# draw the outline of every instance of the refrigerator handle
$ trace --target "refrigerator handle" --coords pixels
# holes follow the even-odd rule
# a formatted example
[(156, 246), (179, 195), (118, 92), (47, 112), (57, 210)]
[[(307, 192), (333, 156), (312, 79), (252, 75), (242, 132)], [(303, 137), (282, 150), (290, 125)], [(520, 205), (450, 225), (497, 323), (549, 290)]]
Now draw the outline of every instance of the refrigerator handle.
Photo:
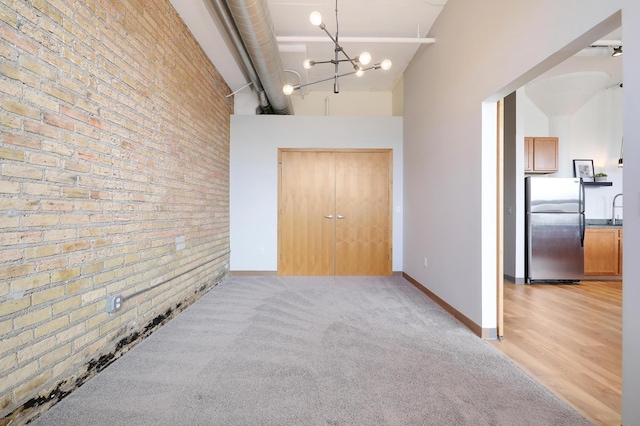
[(585, 215), (584, 213), (580, 213), (580, 229), (581, 243), (581, 247), (584, 247), (584, 243), (586, 228), (586, 222)]
[(580, 177), (580, 186), (579, 201), (579, 205), (580, 213), (584, 213), (585, 211), (585, 188), (582, 177), (581, 179)]

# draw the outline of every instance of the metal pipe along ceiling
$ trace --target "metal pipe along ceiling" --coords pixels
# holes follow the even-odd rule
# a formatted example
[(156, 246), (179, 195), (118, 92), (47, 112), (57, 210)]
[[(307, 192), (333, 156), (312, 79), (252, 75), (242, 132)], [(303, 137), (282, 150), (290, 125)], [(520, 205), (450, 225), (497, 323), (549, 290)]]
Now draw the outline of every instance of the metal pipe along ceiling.
[(215, 10), (231, 41), (239, 55), (254, 88), (258, 94), (260, 107), (264, 111), (270, 111), (270, 106), (265, 94), (262, 84), (256, 72), (235, 26), (233, 19), (228, 10), (224, 0), (211, 0), (211, 4), (213, 5)]
[(284, 74), (274, 30), (266, 0), (227, 0), (227, 5), (232, 16), (239, 34), (249, 55), (273, 110), (277, 114), (293, 114), (293, 107), (289, 96), (284, 95), (282, 88), (285, 84)]

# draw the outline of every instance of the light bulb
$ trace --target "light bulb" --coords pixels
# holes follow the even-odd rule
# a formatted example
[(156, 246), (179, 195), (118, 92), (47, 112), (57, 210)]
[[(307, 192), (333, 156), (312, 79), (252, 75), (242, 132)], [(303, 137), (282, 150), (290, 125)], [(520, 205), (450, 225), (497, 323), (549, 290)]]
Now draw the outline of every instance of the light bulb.
[(305, 69), (309, 69), (312, 68), (315, 64), (315, 62), (309, 59), (307, 59), (303, 62), (303, 66)]
[(381, 66), (382, 69), (385, 70), (385, 71), (390, 69), (392, 65), (392, 63), (390, 60), (386, 59), (382, 61)]
[(312, 25), (319, 26), (322, 24), (322, 17), (320, 13), (316, 11), (315, 11), (310, 14), (310, 18), (309, 18)]
[(293, 93), (294, 89), (295, 88), (291, 85), (288, 84), (283, 87), (283, 93), (286, 95), (290, 95)]
[(370, 53), (365, 51), (366, 52), (362, 52), (358, 57), (358, 61), (363, 65), (366, 65), (370, 63), (371, 59), (371, 57)]
[(358, 77), (362, 77), (364, 74), (364, 70), (360, 67), (358, 67), (357, 66), (355, 75)]

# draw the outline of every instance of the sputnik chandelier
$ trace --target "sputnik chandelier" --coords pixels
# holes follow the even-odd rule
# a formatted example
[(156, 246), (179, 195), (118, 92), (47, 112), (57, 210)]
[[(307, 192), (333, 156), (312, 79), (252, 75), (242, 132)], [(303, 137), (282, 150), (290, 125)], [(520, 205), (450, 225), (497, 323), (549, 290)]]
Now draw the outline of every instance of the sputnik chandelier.
[[(347, 54), (339, 43), (338, 6), (336, 1), (335, 12), (336, 28), (335, 37), (330, 34), (322, 20), (321, 14), (316, 11), (312, 12), (310, 16), (310, 22), (325, 32), (334, 43), (334, 59), (320, 61), (307, 59), (303, 63), (304, 69), (310, 69), (316, 65), (321, 64), (329, 63), (334, 65), (334, 75), (330, 77), (316, 81), (304, 84), (292, 85), (287, 84), (283, 88), (284, 94), (291, 95), (294, 91), (302, 88), (308, 86), (334, 79), (334, 93), (339, 93), (339, 78), (354, 74), (360, 78), (366, 71), (380, 69), (387, 70), (391, 68), (392, 64), (390, 60), (386, 59), (379, 63), (374, 64), (368, 67), (372, 59), (370, 53), (366, 52), (362, 52), (359, 56), (352, 58)], [(353, 67), (354, 71), (343, 73), (339, 73), (339, 66), (341, 62), (349, 62)], [(340, 54), (344, 55), (345, 59), (340, 59)]]

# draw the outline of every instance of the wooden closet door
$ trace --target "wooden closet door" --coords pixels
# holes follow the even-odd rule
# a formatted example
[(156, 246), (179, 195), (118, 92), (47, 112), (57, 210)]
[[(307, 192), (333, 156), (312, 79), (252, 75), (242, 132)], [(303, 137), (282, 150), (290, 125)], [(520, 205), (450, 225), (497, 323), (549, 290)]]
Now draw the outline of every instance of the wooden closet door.
[(337, 152), (336, 160), (336, 275), (391, 275), (392, 271), (391, 251), (390, 176), (390, 152)]
[(280, 225), (279, 242), (280, 246), (279, 275), (335, 275), (334, 255), (335, 245), (335, 152), (281, 151)]

